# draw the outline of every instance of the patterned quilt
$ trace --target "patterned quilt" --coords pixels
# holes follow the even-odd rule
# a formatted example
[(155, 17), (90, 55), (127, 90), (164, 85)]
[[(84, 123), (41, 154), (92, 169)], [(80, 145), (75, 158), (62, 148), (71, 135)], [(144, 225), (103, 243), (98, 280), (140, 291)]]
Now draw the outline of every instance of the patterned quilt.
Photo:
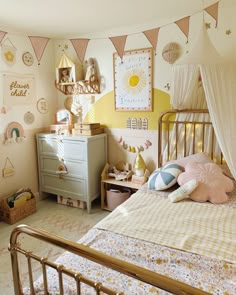
[[(192, 237), (186, 245), (191, 245), (189, 249), (184, 251), (174, 247), (168, 246), (152, 241), (148, 241), (138, 237), (132, 237), (133, 233), (130, 234), (124, 233), (122, 228), (108, 229), (109, 223), (114, 224), (113, 222), (121, 213), (125, 221), (131, 207), (140, 208), (140, 215), (141, 219), (135, 228), (141, 227), (144, 232), (147, 224), (142, 215), (142, 209), (149, 201), (152, 205), (155, 203), (161, 205), (166, 198), (165, 194), (158, 194), (155, 192), (150, 192), (145, 189), (135, 194), (126, 202), (120, 206), (107, 217), (87, 233), (79, 242), (107, 254), (149, 269), (201, 289), (215, 295), (225, 295), (236, 294), (236, 266), (235, 262), (230, 262), (231, 259), (235, 260), (235, 251), (225, 259), (218, 259), (217, 254), (211, 255), (207, 250), (205, 254), (201, 254), (192, 252), (193, 244)], [(136, 294), (170, 294), (166, 292), (130, 278), (92, 262), (86, 260), (80, 257), (76, 257), (70, 253), (66, 252), (57, 260), (57, 264), (62, 264), (81, 273), (85, 274), (89, 278), (98, 280), (108, 287), (112, 287), (129, 295)], [(220, 213), (215, 212), (221, 210), (220, 217), (223, 225), (219, 230), (223, 230), (224, 234), (221, 240), (223, 245), (217, 246), (220, 250), (220, 255), (224, 255), (224, 248), (228, 248), (231, 243), (227, 240), (227, 247), (223, 247), (224, 237), (229, 238), (224, 220), (227, 214), (222, 212), (234, 212), (229, 214), (229, 220), (233, 220), (230, 230), (232, 249), (235, 249), (236, 235), (235, 213), (236, 207), (235, 197), (233, 194), (228, 203), (223, 205), (218, 205), (217, 210), (213, 208), (217, 205), (210, 206), (214, 216)], [(49, 294), (58, 294), (58, 287), (56, 271), (48, 270), (48, 276)], [(74, 279), (64, 278), (64, 294), (76, 294), (75, 289)], [(196, 209), (195, 215), (200, 214), (202, 220), (205, 216), (208, 221), (210, 215), (207, 204), (197, 204), (201, 209)], [(36, 294), (44, 294), (42, 288), (42, 277), (35, 282)], [(97, 294), (89, 287), (83, 285), (82, 294)], [(157, 215), (150, 215), (149, 221), (155, 219), (160, 223), (163, 216), (158, 216), (159, 211)], [(192, 210), (185, 222), (189, 222), (194, 211)], [(196, 227), (201, 231), (201, 224), (195, 220)], [(215, 229), (211, 227), (209, 235), (215, 235)], [(24, 294), (30, 294), (29, 290), (25, 287)], [(180, 214), (176, 210), (176, 214), (179, 218)], [(149, 230), (147, 230), (147, 235), (151, 236)], [(202, 243), (206, 246), (207, 240)], [(159, 209), (156, 205), (154, 211)], [(168, 210), (167, 217), (170, 217)], [(143, 203), (139, 200), (143, 198)], [(200, 212), (202, 209), (206, 213)], [(152, 222), (152, 227), (156, 226)], [(160, 225), (164, 226), (163, 221)], [(152, 233), (156, 230), (154, 227)]]

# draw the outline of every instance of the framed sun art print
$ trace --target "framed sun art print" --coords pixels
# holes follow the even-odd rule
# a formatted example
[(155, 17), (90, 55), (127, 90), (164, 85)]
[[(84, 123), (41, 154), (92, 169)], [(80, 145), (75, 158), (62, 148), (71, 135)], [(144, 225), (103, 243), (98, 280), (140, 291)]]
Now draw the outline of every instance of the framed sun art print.
[(152, 69), (153, 57), (153, 48), (147, 48), (145, 49), (141, 49), (126, 51), (125, 50), (122, 59), (117, 53), (113, 53), (114, 84), (115, 98), (115, 111), (152, 111), (152, 87), (153, 73)]

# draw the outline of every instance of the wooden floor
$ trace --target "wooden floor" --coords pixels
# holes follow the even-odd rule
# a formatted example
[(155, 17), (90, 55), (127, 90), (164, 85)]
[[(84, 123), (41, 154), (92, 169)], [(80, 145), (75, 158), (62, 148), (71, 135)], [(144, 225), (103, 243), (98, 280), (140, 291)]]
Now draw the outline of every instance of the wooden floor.
[[(10, 234), (14, 227), (20, 224), (25, 224), (40, 228), (63, 237), (70, 240), (77, 241), (94, 225), (104, 217), (110, 213), (100, 209), (100, 201), (96, 199), (92, 205), (91, 214), (88, 214), (86, 210), (68, 207), (63, 205), (57, 204), (56, 196), (49, 196), (47, 199), (37, 202), (37, 212), (13, 225), (9, 225), (1, 221), (0, 222), (0, 294), (9, 295), (14, 295), (12, 280), (11, 267), (10, 255), (8, 250), (8, 246)], [(40, 242), (35, 242), (29, 241), (31, 249), (42, 248), (43, 255), (47, 255), (49, 250), (44, 248)], [(52, 253), (55, 259), (60, 255), (62, 250)]]

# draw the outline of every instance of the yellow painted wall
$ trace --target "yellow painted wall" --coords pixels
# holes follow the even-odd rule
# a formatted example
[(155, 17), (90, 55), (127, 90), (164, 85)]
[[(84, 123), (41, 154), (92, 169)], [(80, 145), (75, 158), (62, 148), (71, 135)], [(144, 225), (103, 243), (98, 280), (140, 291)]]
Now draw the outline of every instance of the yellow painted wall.
[(114, 96), (114, 90), (108, 93), (95, 102), (93, 106), (87, 114), (83, 122), (100, 122), (104, 127), (109, 128), (126, 128), (126, 121), (129, 117), (132, 118), (148, 118), (148, 130), (157, 130), (157, 121), (159, 117), (161, 112), (171, 108), (170, 103), (170, 99), (169, 94), (165, 92), (158, 89), (153, 89), (153, 112), (133, 112), (135, 111), (129, 112), (115, 111)]

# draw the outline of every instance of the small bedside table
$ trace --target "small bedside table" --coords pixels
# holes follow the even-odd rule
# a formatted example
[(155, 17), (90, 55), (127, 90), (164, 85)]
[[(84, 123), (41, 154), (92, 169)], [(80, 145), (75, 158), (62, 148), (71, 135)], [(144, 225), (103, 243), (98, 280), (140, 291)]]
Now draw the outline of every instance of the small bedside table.
[(132, 180), (122, 180), (120, 181), (113, 178), (107, 178), (107, 174), (106, 171), (108, 170), (109, 166), (109, 164), (106, 164), (101, 175), (101, 208), (110, 211), (107, 207), (106, 200), (106, 192), (109, 188), (118, 189), (119, 189), (119, 187), (125, 188), (129, 188), (133, 192), (137, 191), (143, 185), (136, 184), (132, 182), (130, 181)]

